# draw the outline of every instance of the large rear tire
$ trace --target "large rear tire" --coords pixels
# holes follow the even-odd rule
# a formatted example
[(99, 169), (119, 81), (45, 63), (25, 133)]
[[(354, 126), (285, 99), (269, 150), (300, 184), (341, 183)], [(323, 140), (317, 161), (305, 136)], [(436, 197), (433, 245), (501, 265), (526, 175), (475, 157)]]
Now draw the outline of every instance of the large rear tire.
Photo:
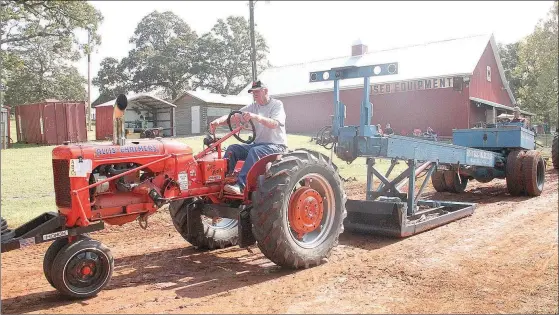
[(522, 162), (525, 155), (525, 151), (521, 150), (516, 150), (509, 153), (507, 157), (506, 172), (506, 177), (507, 189), (511, 196), (518, 196), (524, 193), (524, 180), (522, 172)]
[[(239, 237), (238, 232), (238, 221), (232, 219), (222, 218), (214, 225), (211, 218), (206, 217), (201, 214), (202, 205), (197, 203), (191, 203), (187, 201), (172, 202), (169, 208), (172, 221), (176, 229), (185, 240), (197, 248), (214, 250), (212, 249), (224, 248), (237, 245)], [(189, 223), (191, 232), (189, 235)]]
[(447, 191), (447, 188), (444, 179), (444, 171), (440, 170), (435, 170), (437, 171), (434, 171), (431, 177), (431, 181), (434, 188), (437, 192), (443, 192)]
[(455, 171), (448, 170), (450, 171), (444, 171), (444, 179), (445, 185), (448, 191), (452, 193), (462, 193), (464, 192), (468, 182), (468, 178), (465, 177), (460, 175)]
[(545, 177), (545, 163), (539, 151), (533, 150), (529, 150), (525, 155), (522, 162), (522, 170), (523, 176), (524, 190), (527, 195), (532, 197), (541, 195), (544, 187)]
[(553, 139), (552, 146), (552, 162), (553, 166), (555, 169), (559, 169), (559, 134), (557, 133), (556, 133)]
[(253, 196), (253, 207), (251, 211), (251, 217), (253, 228), (253, 234), (262, 253), (269, 259), (276, 264), (284, 267), (296, 269), (319, 265), (330, 255), (332, 248), (338, 244), (339, 235), (343, 232), (343, 222), (347, 215), (345, 204), (347, 198), (345, 194), (340, 176), (323, 155), (308, 151), (298, 150), (283, 155), (281, 159), (273, 162), (266, 175), (260, 175), (257, 189)]

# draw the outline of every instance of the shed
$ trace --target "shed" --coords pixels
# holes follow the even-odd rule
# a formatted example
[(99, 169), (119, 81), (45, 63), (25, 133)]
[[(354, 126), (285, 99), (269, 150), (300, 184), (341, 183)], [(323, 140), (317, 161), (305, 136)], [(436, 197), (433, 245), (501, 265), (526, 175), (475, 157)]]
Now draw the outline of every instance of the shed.
[[(129, 139), (130, 138), (138, 137), (142, 129), (162, 127), (163, 136), (168, 137), (175, 135), (175, 105), (157, 97), (144, 92), (143, 94), (131, 94), (127, 95), (128, 103), (124, 116), (125, 120), (125, 129), (127, 129)], [(96, 121), (96, 140), (104, 140), (111, 139), (113, 134), (113, 112), (116, 99), (100, 104), (95, 107)]]
[(64, 102), (51, 99), (47, 99), (42, 102), (15, 106), (15, 111), (17, 138), (17, 142), (51, 145), (59, 145), (68, 142), (74, 143), (87, 141), (86, 119), (85, 102)]
[(10, 107), (8, 106), (3, 106), (0, 110), (0, 131), (1, 145), (1, 149), (6, 149), (10, 147), (11, 147), (10, 138)]
[(233, 110), (237, 110), (251, 103), (252, 99), (249, 94), (238, 96), (212, 93), (204, 91), (187, 91), (175, 99), (173, 102), (176, 106), (177, 128), (176, 126), (177, 135), (181, 136), (196, 135), (204, 133), (207, 129), (211, 121), (221, 116), (229, 114)]
[[(333, 81), (319, 82), (310, 82), (309, 77), (310, 72), (349, 66), (364, 66), (398, 61), (398, 74), (394, 75), (371, 77), (369, 100), (373, 105), (372, 124), (381, 124), (383, 128), (388, 122), (397, 134), (408, 134), (415, 129), (425, 130), (430, 127), (441, 136), (451, 136), (453, 128), (469, 128), (484, 122), (494, 122), (495, 117), (501, 113), (512, 113), (515, 100), (506, 80), (494, 37), (490, 34), (442, 40), (423, 44), (369, 52), (368, 47), (360, 42), (353, 43), (350, 56), (297, 64), (267, 68), (258, 75), (258, 79), (267, 85), (271, 96), (282, 101), (287, 115), (286, 128), (289, 133), (316, 133), (322, 126), (330, 125), (334, 106)], [(363, 92), (363, 78), (340, 80), (340, 100), (346, 107), (346, 125), (358, 125)], [(241, 91), (239, 95), (247, 95), (250, 84)], [(530, 116), (534, 114), (524, 111), (523, 116)]]
[[(143, 94), (130, 94), (126, 96), (128, 99), (128, 106), (124, 115), (124, 127), (128, 133), (127, 137), (132, 138), (138, 137), (142, 129), (162, 127), (163, 137), (171, 137), (175, 135), (175, 105), (150, 94), (145, 93)], [(95, 106), (95, 139), (100, 140), (105, 140), (113, 138), (113, 111), (116, 100), (116, 99)]]

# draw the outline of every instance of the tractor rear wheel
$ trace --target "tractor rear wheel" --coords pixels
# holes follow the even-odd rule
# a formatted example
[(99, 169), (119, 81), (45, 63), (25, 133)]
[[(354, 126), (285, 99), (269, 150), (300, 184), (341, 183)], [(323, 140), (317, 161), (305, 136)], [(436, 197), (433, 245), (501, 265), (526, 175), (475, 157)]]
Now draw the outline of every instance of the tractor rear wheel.
[(559, 133), (556, 133), (554, 136), (552, 144), (552, 162), (553, 166), (555, 169), (559, 169)]
[(522, 163), (522, 170), (523, 176), (524, 190), (528, 196), (538, 196), (542, 193), (544, 185), (545, 179), (545, 163), (539, 152), (535, 150), (531, 150), (525, 153)]
[(431, 181), (434, 188), (437, 192), (443, 192), (447, 191), (447, 188), (444, 179), (444, 171), (440, 170), (434, 171), (431, 177)]
[[(223, 218), (214, 223), (211, 218), (201, 215), (202, 205), (185, 201), (172, 202), (169, 208), (173, 224), (182, 237), (196, 248), (214, 250), (212, 249), (224, 248), (237, 245), (238, 241), (238, 220)], [(189, 224), (190, 226), (190, 234), (189, 231)]]
[(114, 260), (110, 250), (98, 241), (90, 239), (81, 239), (65, 245), (57, 254), (52, 264), (51, 271), (51, 278), (53, 285), (60, 293), (73, 298), (88, 298), (94, 296), (107, 285), (112, 275), (114, 268)]
[(299, 150), (284, 154), (279, 160), (273, 161), (265, 175), (260, 175), (257, 190), (253, 195), (253, 207), (251, 211), (251, 219), (253, 227), (253, 234), (262, 253), (275, 264), (289, 268), (306, 268), (320, 264), (330, 255), (332, 248), (337, 245), (339, 236), (343, 231), (343, 222), (347, 215), (345, 204), (347, 198), (343, 188), (341, 178), (332, 165), (329, 164), (324, 156), (303, 150)]

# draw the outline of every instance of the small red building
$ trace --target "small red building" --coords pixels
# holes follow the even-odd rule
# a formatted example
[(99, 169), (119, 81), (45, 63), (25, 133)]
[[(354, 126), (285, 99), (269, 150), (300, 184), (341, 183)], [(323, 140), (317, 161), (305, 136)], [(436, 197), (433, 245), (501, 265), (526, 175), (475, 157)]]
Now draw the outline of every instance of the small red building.
[(48, 99), (43, 102), (31, 104), (19, 105), (15, 106), (15, 113), (17, 137), (17, 142), (51, 145), (60, 145), (67, 141), (72, 143), (79, 142), (87, 142), (87, 136), (85, 106), (85, 102), (63, 102), (56, 100), (50, 100)]
[[(505, 78), (496, 43), (493, 35), (483, 35), (435, 42), (425, 44), (387, 50), (368, 52), (368, 47), (356, 41), (351, 48), (352, 56), (265, 69), (257, 78), (268, 85), (270, 95), (283, 101), (287, 116), (286, 126), (289, 133), (316, 133), (322, 126), (330, 125), (333, 112), (333, 82), (309, 82), (309, 72), (347, 66), (363, 66), (381, 63), (398, 62), (398, 74), (391, 76), (371, 77), (371, 92), (368, 98), (373, 105), (372, 124), (381, 124), (383, 129), (388, 122), (397, 134), (410, 133), (415, 129), (425, 130), (430, 127), (441, 136), (451, 136), (453, 128), (469, 128), (481, 123), (494, 122), (494, 118), (502, 113), (512, 113), (512, 108), (516, 102)], [(359, 125), (360, 106), (363, 96), (363, 78), (340, 81), (340, 99), (346, 106), (346, 125)], [(245, 96), (250, 85), (239, 93)], [(521, 112), (526, 116), (534, 115), (525, 111)]]

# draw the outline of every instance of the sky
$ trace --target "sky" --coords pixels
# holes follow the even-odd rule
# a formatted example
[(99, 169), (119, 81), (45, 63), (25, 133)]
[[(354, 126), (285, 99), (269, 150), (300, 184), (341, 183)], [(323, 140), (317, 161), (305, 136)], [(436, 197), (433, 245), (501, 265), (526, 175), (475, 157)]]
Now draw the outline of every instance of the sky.
[[(552, 5), (553, 1), (424, 1), (369, 1), (260, 1), (255, 4), (255, 28), (266, 40), (270, 51), (268, 58), (273, 66), (278, 66), (351, 55), (351, 44), (359, 39), (372, 51), (481, 34), (493, 33), (498, 43), (509, 43), (518, 41), (532, 32), (539, 19), (545, 18)], [(89, 1), (105, 16), (99, 30), (103, 42), (91, 56), (91, 78), (96, 77), (101, 60), (106, 57), (123, 58), (132, 47), (128, 42), (140, 20), (145, 16), (155, 10), (162, 12), (169, 10), (181, 17), (199, 35), (209, 32), (218, 19), (224, 19), (230, 15), (241, 15), (249, 19), (248, 1)], [(87, 58), (82, 58), (76, 65), (81, 73), (87, 78)], [(98, 98), (98, 89), (92, 85), (91, 102)], [(84, 44), (88, 36), (82, 36)]]

